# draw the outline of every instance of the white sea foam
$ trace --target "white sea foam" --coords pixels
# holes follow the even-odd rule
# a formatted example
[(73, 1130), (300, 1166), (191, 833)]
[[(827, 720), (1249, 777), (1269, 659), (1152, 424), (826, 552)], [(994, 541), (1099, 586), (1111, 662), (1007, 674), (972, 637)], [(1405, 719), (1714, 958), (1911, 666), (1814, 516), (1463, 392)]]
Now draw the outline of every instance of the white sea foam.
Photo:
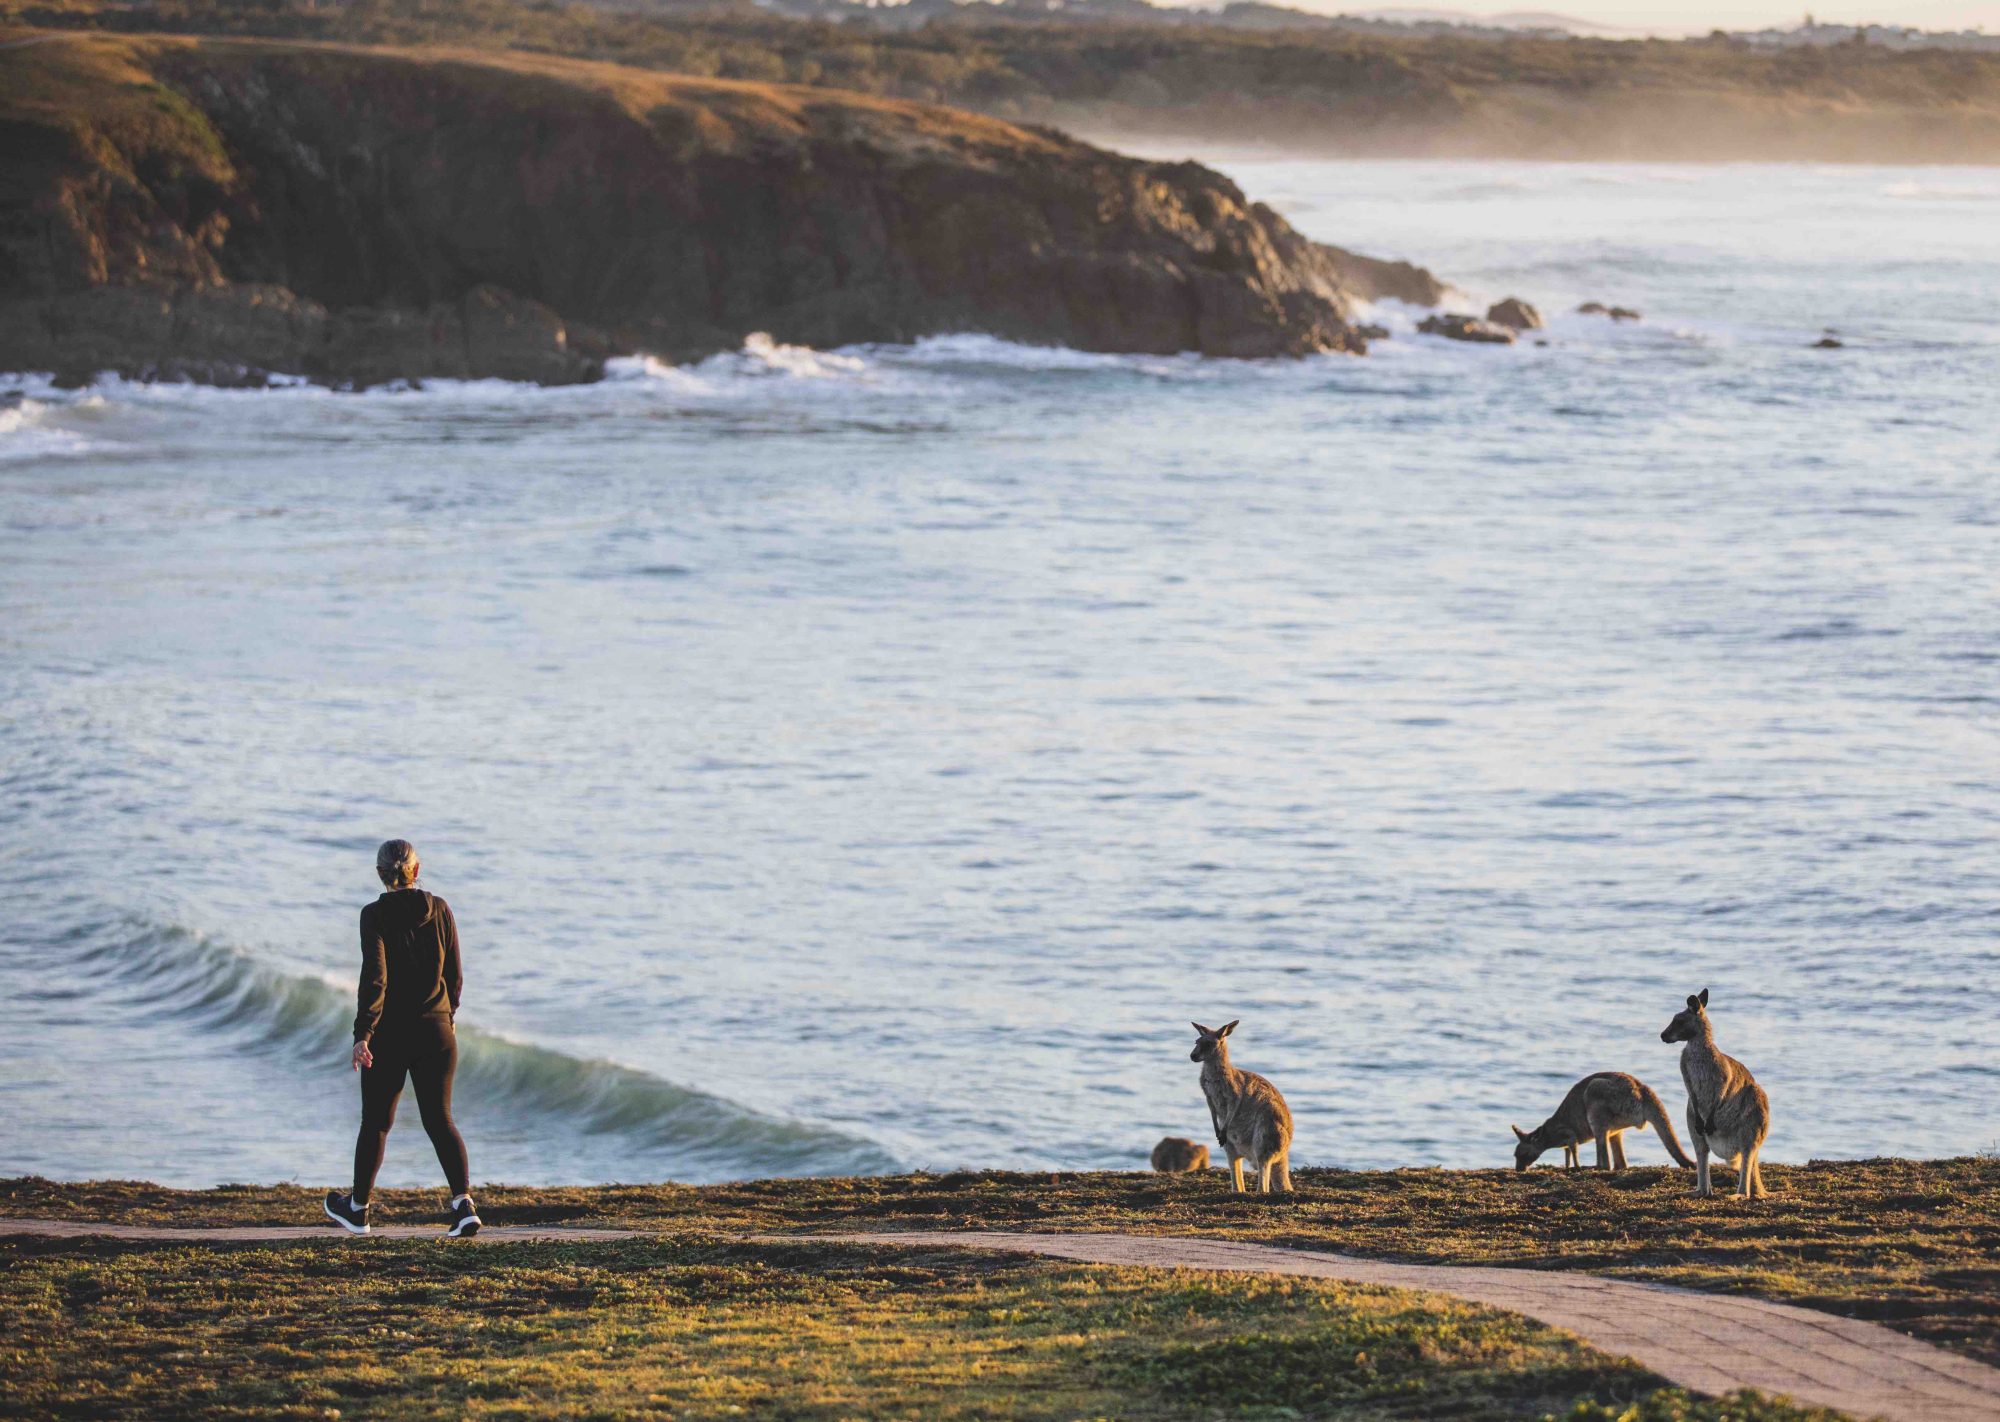
[(14, 404), (0, 408), (0, 463), (13, 463), (46, 459), (67, 459), (91, 453), (105, 447), (84, 434), (55, 422), (62, 409), (40, 399), (25, 397)]
[(34, 426), (48, 409), (42, 402), (30, 399), (24, 399), (16, 405), (0, 409), (0, 435), (14, 433)]
[(732, 379), (838, 380), (864, 378), (871, 374), (871, 362), (862, 355), (783, 343), (762, 332), (748, 335), (739, 351), (719, 353), (686, 365), (677, 365), (647, 354), (613, 358), (606, 363), (606, 378), (620, 381), (648, 380), (697, 391), (713, 392)]
[[(23, 403), (0, 413), (0, 461), (58, 457), (107, 447), (73, 426), (84, 423), (107, 427), (132, 414), (287, 408), (320, 425), (336, 410), (400, 421), (416, 410), (448, 412), (631, 409), (635, 394), (648, 409), (730, 410), (835, 409), (858, 401), (923, 401), (951, 395), (961, 380), (981, 381), (1036, 374), (1140, 378), (1151, 381), (1190, 382), (1311, 375), (1312, 362), (1205, 358), (1193, 353), (1161, 355), (1090, 352), (966, 332), (927, 337), (908, 344), (863, 344), (824, 350), (779, 342), (764, 332), (750, 335), (738, 349), (679, 364), (645, 353), (610, 359), (600, 383), (552, 387), (495, 379), (398, 382), (357, 392), (333, 390), (298, 377), (279, 379), (265, 389), (230, 389), (187, 383), (146, 383), (107, 373), (82, 390), (58, 390), (46, 375), (12, 378)], [(1413, 346), (1444, 347), (1447, 343), (1416, 339), (1416, 326), (1427, 311), (1388, 299), (1356, 306), (1355, 320), (1385, 325), (1399, 340), (1398, 360), (1410, 360)], [(1605, 344), (1634, 340), (1634, 328), (1580, 320), (1564, 331), (1566, 344)], [(1454, 292), (1444, 305), (1453, 310), (1483, 311), (1495, 293), (1476, 288)]]
[(607, 382), (657, 381), (667, 383), (678, 383), (695, 379), (692, 371), (686, 367), (678, 366), (654, 356), (643, 354), (610, 358), (605, 364), (605, 378)]
[(910, 365), (983, 366), (1025, 371), (1107, 370), (1128, 367), (1147, 360), (1176, 359), (1087, 352), (1059, 346), (1026, 344), (980, 333), (962, 333), (922, 338), (909, 346), (885, 346), (856, 348)]
[(703, 402), (722, 402), (751, 397), (767, 402), (778, 391), (813, 399), (832, 390), (892, 386), (896, 377), (882, 365), (877, 348), (861, 347), (827, 350), (778, 342), (766, 333), (752, 333), (737, 351), (721, 352), (687, 364), (674, 364), (648, 354), (614, 358), (606, 363), (606, 381), (624, 385), (645, 383), (665, 395)]
[(822, 379), (858, 376), (868, 374), (869, 362), (861, 357), (836, 351), (828, 352), (778, 342), (765, 333), (754, 333), (747, 337), (740, 352), (711, 357), (702, 363), (705, 368), (724, 367), (738, 373), (779, 375), (802, 379)]
[(1886, 185), (1880, 190), (1882, 195), (1893, 199), (1945, 201), (2000, 201), (2000, 182), (1963, 182), (1943, 183), (1904, 179)]
[(167, 381), (153, 382), (128, 379), (114, 372), (102, 372), (77, 395), (78, 400), (95, 397), (116, 402), (173, 406), (196, 404), (234, 404), (253, 400), (276, 393), (320, 397), (335, 393), (300, 376), (274, 375), (268, 387), (225, 387), (186, 381)]

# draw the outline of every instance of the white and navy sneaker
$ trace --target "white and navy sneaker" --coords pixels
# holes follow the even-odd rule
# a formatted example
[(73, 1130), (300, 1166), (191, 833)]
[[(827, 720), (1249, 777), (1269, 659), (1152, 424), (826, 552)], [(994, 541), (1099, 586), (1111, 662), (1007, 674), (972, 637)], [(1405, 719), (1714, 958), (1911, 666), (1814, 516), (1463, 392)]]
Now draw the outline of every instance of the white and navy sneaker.
[(450, 1209), (451, 1224), (446, 1237), (469, 1237), (478, 1233), (482, 1225), (471, 1197), (466, 1195), (456, 1198)]
[(366, 1205), (355, 1206), (350, 1194), (328, 1191), (324, 1199), (323, 1208), (326, 1216), (351, 1234), (364, 1235), (370, 1233)]

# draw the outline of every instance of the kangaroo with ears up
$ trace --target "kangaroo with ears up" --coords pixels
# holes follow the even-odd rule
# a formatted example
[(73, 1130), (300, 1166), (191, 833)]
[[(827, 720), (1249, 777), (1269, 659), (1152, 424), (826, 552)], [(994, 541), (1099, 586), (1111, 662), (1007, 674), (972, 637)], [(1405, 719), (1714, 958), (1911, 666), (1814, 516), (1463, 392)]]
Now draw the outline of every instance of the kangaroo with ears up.
[(1244, 1160), (1259, 1172), (1261, 1192), (1271, 1193), (1274, 1177), (1279, 1191), (1291, 1190), (1288, 1157), (1293, 1135), (1292, 1116), (1279, 1090), (1264, 1076), (1232, 1067), (1225, 1040), (1238, 1024), (1234, 1019), (1219, 1029), (1210, 1029), (1197, 1022), (1191, 1024), (1199, 1035), (1190, 1059), (1202, 1064), (1200, 1080), (1211, 1114), (1218, 1143), (1228, 1154), (1235, 1192), (1246, 1192)]
[(1687, 1009), (1677, 1013), (1660, 1035), (1664, 1042), (1685, 1042), (1680, 1064), (1689, 1099), (1687, 1120), (1696, 1156), (1698, 1197), (1713, 1196), (1709, 1163), (1710, 1151), (1739, 1170), (1735, 1193), (1744, 1199), (1766, 1195), (1758, 1159), (1769, 1128), (1769, 1102), (1766, 1094), (1743, 1064), (1718, 1050), (1706, 1009), (1710, 995), (1706, 988), (1699, 995), (1687, 997)]

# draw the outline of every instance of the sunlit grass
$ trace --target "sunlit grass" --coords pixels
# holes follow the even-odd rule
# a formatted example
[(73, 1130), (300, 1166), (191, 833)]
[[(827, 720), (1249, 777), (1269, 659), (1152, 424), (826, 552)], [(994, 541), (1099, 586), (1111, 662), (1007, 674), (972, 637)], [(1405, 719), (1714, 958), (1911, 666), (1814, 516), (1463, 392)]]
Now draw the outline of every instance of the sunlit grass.
[(1097, 1268), (949, 1252), (682, 1240), (468, 1246), (374, 1240), (266, 1246), (140, 1246), (84, 1241), (7, 1244), (1, 1297), (10, 1326), (0, 1350), (0, 1414), (63, 1417), (636, 1417), (933, 1418), (1628, 1417), (1779, 1422), (1832, 1417), (1752, 1398), (1728, 1406), (1694, 1402), (1644, 1371), (1519, 1317), (1431, 1296), (1313, 1281)]
[[(1252, 1239), (1405, 1259), (1586, 1269), (1701, 1288), (1748, 1292), (1874, 1319), (1996, 1362), (2000, 1352), (2000, 1159), (1888, 1160), (1766, 1167), (1771, 1197), (1750, 1205), (1727, 1197), (1694, 1200), (1687, 1172), (1639, 1168), (1617, 1175), (1555, 1171), (1297, 1171), (1293, 1196), (1233, 1196), (1221, 1171), (1198, 1177), (982, 1172), (873, 1178), (759, 1181), (717, 1186), (487, 1187), (479, 1196), (489, 1223), (629, 1224), (657, 1230), (739, 1233), (900, 1228), (1115, 1230)], [(0, 1213), (194, 1224), (318, 1222), (317, 1195), (294, 1187), (239, 1187), (189, 1193), (130, 1183), (63, 1185), (20, 1179), (0, 1183)], [(443, 1200), (435, 1192), (379, 1192), (377, 1218), (435, 1223)]]

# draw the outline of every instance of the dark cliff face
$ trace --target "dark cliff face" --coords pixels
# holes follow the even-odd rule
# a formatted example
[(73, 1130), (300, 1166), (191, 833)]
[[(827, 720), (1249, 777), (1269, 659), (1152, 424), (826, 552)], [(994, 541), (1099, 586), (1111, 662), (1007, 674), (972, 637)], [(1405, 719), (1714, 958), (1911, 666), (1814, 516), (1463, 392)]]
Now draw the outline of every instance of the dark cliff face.
[(0, 80), (30, 70), (0, 101), (0, 136), (11, 144), (0, 201), (0, 368), (158, 368), (202, 374), (232, 364), (354, 381), (469, 373), (558, 380), (591, 378), (608, 354), (639, 349), (678, 358), (736, 346), (752, 331), (819, 346), (968, 330), (1089, 350), (1263, 356), (1361, 347), (1348, 322), (1353, 299), (1387, 295), (1434, 303), (1441, 289), (1426, 273), (1312, 244), (1218, 175), (1192, 164), (1150, 164), (971, 114), (825, 91), (692, 80), (571, 61), (258, 43), (74, 36), (0, 55)]

